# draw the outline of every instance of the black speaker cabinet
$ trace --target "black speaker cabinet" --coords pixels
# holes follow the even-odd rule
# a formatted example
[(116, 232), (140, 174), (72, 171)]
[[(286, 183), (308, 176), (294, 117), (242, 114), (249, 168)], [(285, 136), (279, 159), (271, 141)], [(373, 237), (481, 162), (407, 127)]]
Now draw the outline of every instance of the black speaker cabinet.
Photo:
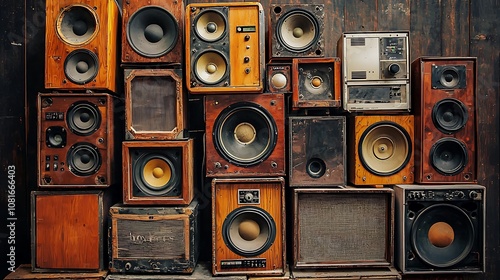
[(272, 93), (288, 93), (292, 92), (292, 74), (291, 76), (292, 71), (290, 63), (268, 63), (267, 66), (266, 76), (267, 88), (267, 92)]
[(412, 62), (412, 81), (415, 105), (415, 139), (416, 143), (415, 160), (415, 181), (423, 184), (450, 183), (468, 183), (477, 181), (476, 134), (477, 136), (475, 97), (476, 99), (476, 58), (468, 57), (457, 58), (449, 57), (422, 57)]
[(393, 190), (389, 188), (294, 188), (293, 193), (293, 239), (293, 267), (297, 269), (321, 268), (376, 267), (389, 267), (393, 264), (394, 196)]
[(265, 36), (264, 15), (261, 3), (256, 2), (229, 2), (225, 3), (194, 3), (187, 5), (185, 21), (186, 29), (186, 52), (185, 56), (187, 89), (194, 94), (249, 92), (262, 92), (264, 88), (265, 63), (264, 34)]
[(46, 0), (45, 83), (45, 88), (49, 89), (94, 90), (108, 90), (112, 92), (116, 91), (117, 52), (118, 8), (114, 0), (88, 0), (84, 1), (68, 0)]
[(182, 69), (125, 69), (125, 90), (126, 110), (125, 114), (127, 127), (125, 136), (127, 140), (168, 140), (182, 138), (184, 137), (184, 130), (187, 123), (185, 109), (186, 111), (187, 98), (183, 91)]
[(290, 116), (288, 120), (289, 130), (289, 164), (288, 168), (289, 180), (289, 186), (294, 187), (300, 186), (304, 187), (325, 186), (344, 186), (346, 183), (346, 118), (342, 116)]
[(166, 205), (187, 205), (193, 200), (193, 168), (194, 164), (193, 157), (193, 139), (186, 140), (158, 141), (125, 141), (122, 143), (123, 169), (123, 200), (124, 204), (136, 204), (147, 205), (151, 204)]
[(102, 188), (110, 186), (114, 182), (115, 176), (114, 163), (115, 159), (114, 134), (114, 115), (115, 100), (111, 95), (103, 93), (86, 94), (40, 93), (38, 97), (38, 184), (40, 188), (76, 187), (93, 187)]
[(477, 273), (484, 272), (485, 266), (485, 208), (486, 198), (485, 187), (477, 185), (468, 185), (458, 184), (456, 185), (398, 185), (394, 186), (396, 198), (396, 255), (395, 262), (403, 274), (432, 274), (455, 273)]
[(284, 189), (284, 178), (278, 178), (212, 179), (212, 232), (213, 250), (212, 271), (214, 275), (222, 275), (226, 274), (235, 275), (239, 274), (250, 275), (283, 275), (286, 261), (285, 256), (285, 212)]
[(298, 57), (323, 57), (325, 50), (324, 41), (325, 15), (324, 10), (325, 8), (323, 4), (270, 4), (270, 18), (268, 47), (270, 59), (282, 59)]
[(141, 1), (123, 1), (122, 8), (122, 46), (121, 59), (122, 63), (182, 63), (183, 59), (184, 14), (185, 10), (184, 1), (139, 0)]
[(293, 85), (292, 98), (292, 104), (293, 108), (341, 107), (341, 62), (339, 58), (294, 58), (292, 61)]
[(257, 177), (280, 176), (285, 174), (285, 155), (284, 122), (285, 107), (283, 94), (256, 94), (252, 95), (210, 95), (205, 98), (205, 114), (206, 132), (205, 136), (206, 152), (206, 177), (212, 177), (244, 176)]

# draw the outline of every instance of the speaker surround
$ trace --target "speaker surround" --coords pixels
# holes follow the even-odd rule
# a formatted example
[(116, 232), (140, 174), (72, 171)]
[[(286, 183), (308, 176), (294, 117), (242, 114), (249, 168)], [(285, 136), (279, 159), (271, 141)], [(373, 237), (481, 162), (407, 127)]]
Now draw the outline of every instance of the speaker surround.
[(87, 44), (94, 39), (99, 31), (100, 27), (97, 14), (94, 9), (86, 5), (74, 4), (63, 8), (57, 18), (56, 25), (57, 34), (61, 40), (67, 44), (74, 46), (78, 46)]

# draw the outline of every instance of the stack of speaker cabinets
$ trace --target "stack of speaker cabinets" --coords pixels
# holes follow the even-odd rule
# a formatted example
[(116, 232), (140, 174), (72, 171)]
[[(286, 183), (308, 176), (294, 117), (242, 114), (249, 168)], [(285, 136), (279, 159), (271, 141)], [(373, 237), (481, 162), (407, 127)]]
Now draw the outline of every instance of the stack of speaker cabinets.
[(31, 236), (32, 240), (31, 257), (32, 272), (51, 276), (33, 276), (33, 278), (71, 278), (71, 272), (97, 272), (102, 276), (107, 264), (105, 257), (107, 212), (113, 200), (110, 192), (116, 181), (115, 125), (114, 110), (117, 103), (116, 80), (116, 57), (118, 17), (118, 9), (113, 1), (96, 1), (46, 0), (45, 88), (47, 92), (38, 94), (37, 111), (38, 124), (37, 137), (37, 174), (38, 190), (31, 193)]

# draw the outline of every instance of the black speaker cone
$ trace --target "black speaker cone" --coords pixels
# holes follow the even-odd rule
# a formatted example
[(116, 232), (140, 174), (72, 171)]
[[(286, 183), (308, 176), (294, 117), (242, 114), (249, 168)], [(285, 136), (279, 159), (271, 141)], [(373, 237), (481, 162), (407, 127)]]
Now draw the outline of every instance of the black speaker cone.
[(133, 50), (144, 57), (152, 58), (161, 56), (171, 51), (175, 46), (178, 40), (179, 30), (179, 26), (174, 16), (162, 7), (154, 6), (146, 6), (136, 11), (130, 18), (126, 30), (127, 40)]
[(430, 151), (430, 157), (432, 166), (441, 174), (451, 176), (455, 175), (461, 172), (465, 167), (468, 161), (468, 155), (466, 145), (460, 141), (454, 138), (442, 138), (435, 143), (432, 147)]
[(435, 104), (432, 110), (432, 119), (434, 124), (438, 129), (444, 133), (448, 133), (450, 134), (460, 130), (464, 127), (468, 119), (468, 114), (466, 106), (460, 101), (455, 99), (448, 98), (441, 100)]
[(72, 104), (69, 108), (67, 112), (67, 124), (69, 129), (75, 134), (82, 136), (86, 136), (91, 134), (95, 132), (100, 126), (102, 117), (98, 107), (94, 104), (86, 101), (80, 101)]
[(64, 62), (64, 72), (67, 79), (76, 84), (83, 85), (88, 83), (92, 81), (97, 76), (99, 67), (99, 62), (98, 58), (96, 54), (88, 50), (84, 49), (78, 49), (71, 52), (66, 58)]
[(65, 146), (66, 146), (67, 139), (67, 135), (66, 131), (63, 127), (57, 126), (51, 126), (46, 129), (46, 144), (48, 147), (55, 148), (61, 148)]
[[(134, 185), (143, 195), (152, 196), (161, 196), (168, 195), (172, 196), (179, 195), (181, 190), (180, 186), (181, 168), (179, 167), (178, 156), (175, 156), (174, 152), (168, 152), (157, 150), (158, 151), (138, 152), (134, 152), (133, 158), (132, 173)], [(136, 193), (136, 195), (141, 195), (141, 193)]]
[(277, 138), (277, 129), (276, 124), (273, 118), (266, 109), (257, 104), (248, 102), (239, 102), (225, 108), (217, 118), (214, 124), (213, 139), (215, 147), (222, 157), (234, 164), (240, 166), (251, 166), (259, 163), (265, 160), (272, 152), (276, 146)]
[(300, 9), (293, 9), (286, 13), (278, 20), (275, 32), (278, 42), (287, 50), (293, 52), (304, 52), (316, 44), (317, 44), (320, 36), (320, 29), (318, 21), (310, 12)]
[(225, 219), (222, 226), (222, 233), (224, 241), (230, 250), (239, 255), (247, 257), (257, 256), (265, 252), (275, 241), (277, 231), (275, 222), (271, 215), (264, 210), (263, 209), (251, 206), (245, 206), (233, 210)]
[(466, 88), (467, 84), (466, 77), (466, 65), (433, 65), (432, 70), (432, 87), (436, 89), (445, 89), (443, 90), (452, 89), (462, 89)]
[(93, 9), (84, 5), (71, 5), (63, 9), (57, 19), (56, 25), (57, 33), (60, 39), (67, 44), (75, 46), (78, 46), (89, 43), (97, 34), (99, 25), (97, 15)]
[(99, 170), (102, 161), (100, 153), (97, 147), (89, 143), (77, 143), (71, 147), (68, 151), (67, 156), (67, 161), (70, 171), (76, 175), (81, 176), (87, 176), (91, 175), (95, 173)]
[(319, 178), (323, 176), (325, 174), (326, 170), (326, 165), (324, 161), (322, 159), (318, 158), (310, 158), (306, 164), (306, 171), (309, 176), (313, 178)]

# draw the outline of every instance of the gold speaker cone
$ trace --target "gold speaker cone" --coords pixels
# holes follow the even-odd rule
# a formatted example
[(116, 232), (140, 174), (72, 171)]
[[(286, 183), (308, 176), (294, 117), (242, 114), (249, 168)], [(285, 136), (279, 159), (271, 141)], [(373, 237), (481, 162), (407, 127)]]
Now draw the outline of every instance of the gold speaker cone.
[(226, 27), (226, 23), (223, 15), (216, 11), (206, 11), (201, 14), (195, 21), (195, 31), (202, 40), (209, 41), (214, 41), (218, 40), (223, 37)]
[(280, 32), (282, 41), (289, 47), (294, 50), (298, 50), (306, 48), (313, 43), (314, 39), (315, 41), (317, 31), (314, 24), (309, 17), (303, 14), (292, 14), (284, 19), (280, 27)]
[(79, 4), (75, 4), (64, 7), (61, 11), (56, 20), (56, 29), (58, 37), (65, 43), (72, 46), (80, 46), (88, 43), (94, 39), (99, 31), (99, 25), (97, 13), (90, 6)]
[(256, 131), (254, 127), (250, 123), (244, 122), (239, 124), (235, 127), (234, 134), (235, 139), (239, 142), (239, 143), (247, 145), (252, 143), (255, 140), (256, 136)]
[(168, 183), (172, 177), (172, 169), (168, 163), (160, 159), (150, 159), (144, 166), (143, 169), (143, 176), (146, 183), (153, 187), (158, 188), (164, 187)]
[(311, 81), (311, 85), (316, 88), (320, 87), (321, 86), (323, 82), (321, 78), (316, 76), (317, 77), (313, 77)]
[(442, 222), (436, 222), (430, 227), (428, 232), (428, 236), (430, 243), (437, 247), (443, 248), (448, 246), (453, 242), (455, 234), (453, 229), (448, 223)]
[[(314, 76), (310, 77), (307, 73), (302, 75), (306, 75), (304, 83), (304, 87), (308, 94), (318, 95), (325, 94), (329, 89), (329, 83), (325, 81), (322, 77), (318, 76)], [(326, 77), (325, 79), (328, 81)]]
[(271, 84), (274, 88), (279, 89), (281, 89), (285, 87), (287, 83), (287, 79), (285, 75), (281, 73), (277, 73), (273, 75), (271, 79)]
[(222, 55), (217, 52), (212, 51), (208, 51), (199, 56), (195, 63), (195, 67), (196, 75), (202, 83), (215, 84), (221, 81), (225, 75), (227, 70), (227, 64), (226, 60)]
[(258, 223), (253, 220), (244, 220), (239, 224), (238, 229), (239, 234), (244, 240), (249, 241), (255, 240), (260, 234), (260, 227)]

